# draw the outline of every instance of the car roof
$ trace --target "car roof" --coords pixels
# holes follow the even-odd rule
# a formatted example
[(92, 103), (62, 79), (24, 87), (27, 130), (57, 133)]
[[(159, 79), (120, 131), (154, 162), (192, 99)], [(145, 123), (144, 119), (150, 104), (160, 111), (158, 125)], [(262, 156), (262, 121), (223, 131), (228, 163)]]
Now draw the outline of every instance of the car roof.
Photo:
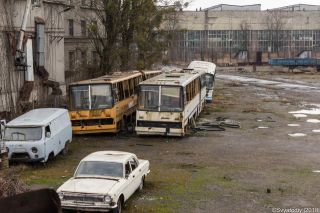
[(24, 127), (30, 126), (28, 127), (35, 126), (44, 126), (48, 124), (54, 119), (67, 112), (67, 110), (66, 109), (54, 108), (42, 108), (38, 109), (35, 109), (28, 112), (18, 117), (6, 124), (6, 126), (10, 127), (17, 126), (26, 126)]
[(132, 153), (119, 151), (99, 151), (90, 154), (83, 159), (81, 160), (84, 161), (105, 161), (109, 162), (126, 163), (131, 157), (135, 157), (136, 159), (136, 155)]

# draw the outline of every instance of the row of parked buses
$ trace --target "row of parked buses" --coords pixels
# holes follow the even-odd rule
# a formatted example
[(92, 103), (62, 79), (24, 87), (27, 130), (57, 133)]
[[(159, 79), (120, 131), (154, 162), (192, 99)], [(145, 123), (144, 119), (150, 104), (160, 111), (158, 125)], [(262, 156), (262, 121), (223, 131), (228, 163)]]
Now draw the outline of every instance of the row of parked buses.
[(215, 66), (213, 63), (200, 61), (193, 61), (186, 70), (172, 70), (166, 73), (159, 71), (137, 71), (121, 73), (117, 73), (89, 80), (77, 82), (70, 85), (69, 90), (69, 112), (72, 124), (74, 134), (81, 134), (111, 132), (116, 133), (130, 125), (134, 126), (138, 135), (160, 135), (181, 136), (185, 135), (188, 124), (199, 115), (205, 104), (205, 100), (212, 101), (212, 96), (214, 84)]
[(82, 134), (111, 132), (115, 133), (131, 124), (135, 129), (138, 135), (155, 135), (184, 136), (190, 122), (198, 116), (204, 107), (206, 99), (211, 101), (214, 81), (214, 72), (212, 64), (207, 62), (192, 62), (187, 70), (172, 70), (167, 72), (155, 71), (116, 73), (89, 80), (77, 82), (70, 85), (69, 90), (70, 109), (35, 109), (7, 123), (0, 121), (0, 161), (3, 152), (8, 153), (9, 161), (24, 161), (28, 162), (39, 161), (44, 162), (60, 153), (66, 153), (73, 134)]

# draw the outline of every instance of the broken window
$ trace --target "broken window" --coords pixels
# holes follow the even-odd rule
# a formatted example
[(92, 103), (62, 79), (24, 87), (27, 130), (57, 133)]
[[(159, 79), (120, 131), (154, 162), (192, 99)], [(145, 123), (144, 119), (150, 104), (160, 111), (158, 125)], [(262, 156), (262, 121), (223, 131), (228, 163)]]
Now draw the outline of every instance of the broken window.
[(86, 65), (87, 63), (87, 52), (84, 50), (85, 51), (81, 51), (81, 61), (82, 65)]
[(74, 70), (75, 66), (75, 52), (74, 51), (70, 51), (69, 54), (69, 70)]
[(86, 36), (87, 34), (87, 30), (86, 21), (85, 20), (81, 20), (81, 36)]
[(74, 23), (73, 19), (70, 19), (68, 20), (69, 24), (69, 36), (74, 36)]

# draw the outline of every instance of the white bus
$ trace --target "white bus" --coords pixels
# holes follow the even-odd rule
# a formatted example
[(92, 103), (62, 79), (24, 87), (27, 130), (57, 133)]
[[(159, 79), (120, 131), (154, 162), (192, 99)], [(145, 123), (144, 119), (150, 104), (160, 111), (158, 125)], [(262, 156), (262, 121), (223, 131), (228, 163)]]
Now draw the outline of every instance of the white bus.
[(193, 61), (189, 64), (188, 69), (193, 69), (196, 71), (202, 71), (206, 73), (204, 76), (206, 86), (207, 90), (206, 97), (206, 102), (211, 103), (213, 100), (213, 95), (215, 76), (216, 70), (216, 66), (214, 63), (203, 61)]
[(187, 70), (180, 71), (173, 71), (169, 73), (165, 73), (144, 81), (139, 84), (138, 99), (138, 107), (136, 117), (136, 127), (135, 129), (138, 135), (158, 135), (179, 136), (183, 136), (185, 135), (188, 124), (199, 115), (203, 108), (205, 103), (206, 88), (204, 83), (201, 79), (205, 73), (201, 71)]

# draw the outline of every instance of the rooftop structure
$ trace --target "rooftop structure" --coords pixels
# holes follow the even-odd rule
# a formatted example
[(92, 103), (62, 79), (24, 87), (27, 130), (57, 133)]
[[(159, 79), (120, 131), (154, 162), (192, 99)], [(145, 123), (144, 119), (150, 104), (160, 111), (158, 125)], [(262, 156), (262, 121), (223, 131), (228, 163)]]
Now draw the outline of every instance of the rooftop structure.
[(261, 11), (261, 4), (245, 5), (234, 5), (224, 4), (221, 4), (217, 5), (204, 9), (204, 11), (239, 11)]

